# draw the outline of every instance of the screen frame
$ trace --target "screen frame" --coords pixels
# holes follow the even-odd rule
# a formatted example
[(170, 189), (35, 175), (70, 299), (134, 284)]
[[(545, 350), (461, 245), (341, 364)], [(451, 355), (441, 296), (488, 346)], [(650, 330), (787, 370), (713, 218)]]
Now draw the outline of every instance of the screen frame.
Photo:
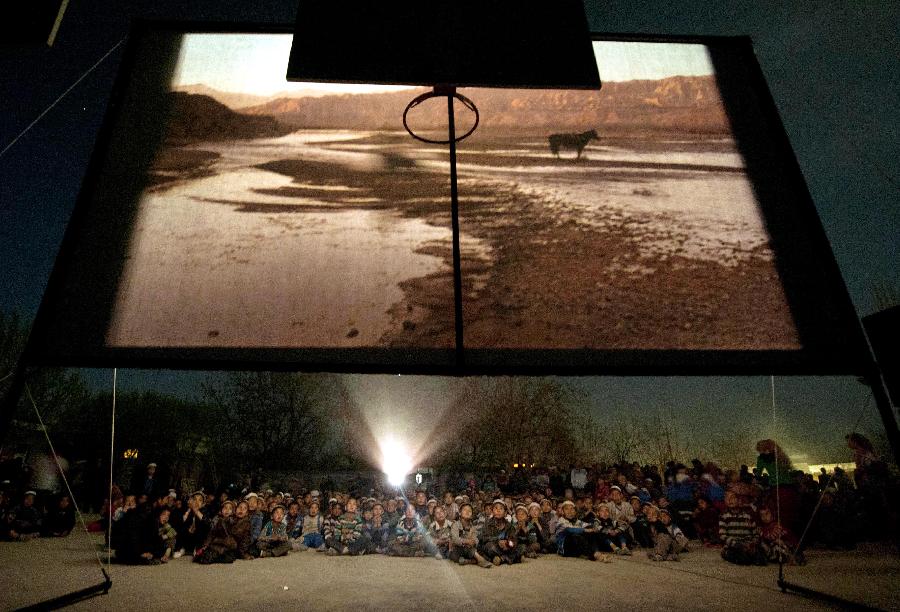
[(66, 316), (65, 288), (78, 243), (84, 235), (90, 208), (134, 69), (142, 39), (149, 33), (243, 33), (292, 34), (293, 25), (137, 20), (133, 26), (79, 194), (22, 357), (28, 365), (100, 368), (115, 367), (199, 370), (270, 370), (348, 373), (434, 374), (460, 376), (485, 375), (814, 375), (865, 374), (870, 358), (860, 321), (848, 293), (803, 175), (748, 37), (656, 35), (591, 32), (591, 40), (650, 42), (699, 43), (712, 48), (727, 48), (739, 58), (746, 72), (746, 85), (754, 93), (766, 127), (766, 136), (775, 147), (770, 153), (781, 169), (792, 196), (789, 218), (800, 223), (811, 247), (806, 257), (817, 262), (821, 285), (842, 325), (839, 342), (793, 350), (579, 350), (467, 349), (459, 356), (453, 347), (434, 349), (402, 348), (133, 348), (89, 347), (90, 353), (58, 350), (51, 334), (54, 321)]

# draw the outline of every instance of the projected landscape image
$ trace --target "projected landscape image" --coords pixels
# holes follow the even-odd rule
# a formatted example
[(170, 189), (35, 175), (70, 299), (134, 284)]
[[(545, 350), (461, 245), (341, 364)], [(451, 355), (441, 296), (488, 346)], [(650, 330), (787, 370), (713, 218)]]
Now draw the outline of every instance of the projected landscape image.
[[(446, 147), (416, 142), (402, 129), (401, 112), (420, 89), (286, 83), (284, 77), (291, 37), (282, 35), (186, 35), (171, 88), (172, 108), (165, 144), (157, 153), (144, 190), (107, 337), (111, 347), (453, 347), (454, 336), (448, 154)], [(604, 88), (600, 92), (472, 89), (462, 92), (478, 104), (483, 122), (458, 151), (465, 341), (468, 348), (713, 349), (760, 350), (801, 348), (759, 208), (731, 133), (707, 53), (700, 44), (594, 42)], [(412, 111), (411, 126), (436, 138), (446, 127), (446, 103), (435, 102)], [(460, 130), (470, 120), (460, 108)]]

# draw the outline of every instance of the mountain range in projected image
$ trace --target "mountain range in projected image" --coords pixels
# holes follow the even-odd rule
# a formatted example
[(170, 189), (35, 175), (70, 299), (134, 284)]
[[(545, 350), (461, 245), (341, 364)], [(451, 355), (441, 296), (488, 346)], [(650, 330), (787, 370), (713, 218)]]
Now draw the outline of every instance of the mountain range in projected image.
[[(640, 80), (604, 83), (602, 91), (551, 90), (466, 89), (462, 91), (476, 102), (482, 114), (480, 130), (517, 128), (524, 129), (582, 129), (585, 125), (602, 126), (608, 130), (635, 129), (643, 131), (671, 130), (679, 132), (728, 133), (729, 127), (713, 76), (674, 76), (657, 80)], [(220, 91), (202, 84), (176, 87), (179, 92), (207, 96), (243, 114), (269, 116), (293, 128), (332, 129), (397, 129), (396, 109), (404, 107), (411, 97), (421, 91), (413, 90), (375, 94), (351, 94), (329, 95), (313, 90), (280, 93), (267, 97)], [(435, 130), (446, 129), (446, 109), (436, 102), (417, 109), (412, 118), (420, 125)], [(529, 111), (529, 124), (521, 125), (522, 113)], [(208, 102), (198, 97), (194, 102), (200, 107)]]

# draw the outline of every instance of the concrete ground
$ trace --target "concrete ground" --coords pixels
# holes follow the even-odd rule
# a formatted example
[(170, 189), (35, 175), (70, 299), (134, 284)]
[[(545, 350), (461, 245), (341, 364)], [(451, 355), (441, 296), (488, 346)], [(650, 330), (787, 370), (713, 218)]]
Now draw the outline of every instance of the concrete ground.
[[(382, 609), (399, 606), (405, 610), (576, 610), (605, 608), (628, 609), (743, 610), (816, 610), (836, 607), (777, 590), (777, 567), (736, 567), (721, 561), (716, 550), (698, 549), (684, 556), (682, 562), (652, 562), (640, 554), (607, 564), (547, 556), (518, 565), (497, 567), (487, 570), (472, 566), (459, 567), (447, 561), (369, 556), (348, 558), (330, 557), (311, 551), (290, 554), (287, 558), (240, 561), (230, 565), (199, 566), (186, 557), (161, 566), (145, 567), (111, 565), (111, 592), (74, 605), (75, 610), (153, 610), (189, 608), (231, 610), (330, 609)], [(101, 539), (90, 538), (83, 532), (74, 532), (69, 538), (36, 540), (28, 543), (0, 543), (0, 608), (19, 608), (102, 582), (95, 552)], [(874, 607), (900, 610), (900, 558), (885, 548), (869, 545), (851, 553), (809, 552), (807, 566), (786, 568), (787, 580)]]

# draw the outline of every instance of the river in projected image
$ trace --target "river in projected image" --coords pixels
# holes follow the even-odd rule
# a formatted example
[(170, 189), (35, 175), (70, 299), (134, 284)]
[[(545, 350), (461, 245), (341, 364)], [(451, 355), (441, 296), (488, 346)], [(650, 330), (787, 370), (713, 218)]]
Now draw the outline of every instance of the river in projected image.
[[(450, 347), (453, 343), (451, 242), (447, 151), (416, 142), (403, 132), (300, 130), (281, 137), (193, 143), (161, 150), (142, 201), (108, 340), (112, 346), (333, 347), (376, 346)], [(464, 309), (467, 346), (486, 347), (760, 349), (796, 347), (796, 339), (756, 201), (732, 141), (720, 138), (606, 137), (589, 142), (577, 160), (575, 148), (552, 153), (547, 139), (528, 132), (517, 136), (492, 131), (462, 144), (459, 153)]]

